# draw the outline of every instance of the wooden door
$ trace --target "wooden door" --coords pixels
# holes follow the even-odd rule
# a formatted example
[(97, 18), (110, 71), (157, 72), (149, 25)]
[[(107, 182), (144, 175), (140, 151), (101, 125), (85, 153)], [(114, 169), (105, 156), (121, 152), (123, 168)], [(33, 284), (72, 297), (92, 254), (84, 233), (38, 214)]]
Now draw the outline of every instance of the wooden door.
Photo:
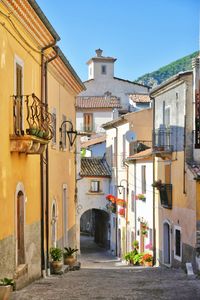
[(21, 191), (18, 193), (17, 200), (17, 259), (18, 265), (23, 264), (25, 263), (25, 259), (24, 244), (24, 196), (22, 192)]

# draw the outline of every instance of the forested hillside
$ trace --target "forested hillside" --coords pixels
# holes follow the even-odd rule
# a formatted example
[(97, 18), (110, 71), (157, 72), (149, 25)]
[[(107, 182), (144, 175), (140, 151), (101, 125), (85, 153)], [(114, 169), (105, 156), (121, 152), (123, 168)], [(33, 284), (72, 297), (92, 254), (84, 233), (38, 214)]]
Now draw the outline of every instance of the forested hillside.
[(172, 76), (180, 72), (190, 70), (192, 69), (192, 58), (196, 57), (198, 55), (198, 51), (191, 54), (175, 61), (155, 71), (144, 75), (135, 80), (135, 82), (141, 83), (152, 87), (158, 85)]

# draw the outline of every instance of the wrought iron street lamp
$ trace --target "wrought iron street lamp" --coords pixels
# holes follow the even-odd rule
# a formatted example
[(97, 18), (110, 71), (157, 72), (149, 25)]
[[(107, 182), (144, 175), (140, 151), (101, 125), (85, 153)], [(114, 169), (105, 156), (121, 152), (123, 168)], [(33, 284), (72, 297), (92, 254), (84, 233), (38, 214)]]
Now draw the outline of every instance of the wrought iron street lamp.
[(67, 133), (67, 134), (69, 141), (70, 146), (72, 147), (75, 141), (78, 134), (78, 132), (77, 131), (73, 129), (73, 125), (71, 121), (67, 120), (66, 120), (62, 122), (60, 127), (59, 130), (61, 134), (61, 142), (60, 142), (62, 146), (62, 139), (63, 125), (67, 123), (69, 124), (69, 129), (64, 131)]

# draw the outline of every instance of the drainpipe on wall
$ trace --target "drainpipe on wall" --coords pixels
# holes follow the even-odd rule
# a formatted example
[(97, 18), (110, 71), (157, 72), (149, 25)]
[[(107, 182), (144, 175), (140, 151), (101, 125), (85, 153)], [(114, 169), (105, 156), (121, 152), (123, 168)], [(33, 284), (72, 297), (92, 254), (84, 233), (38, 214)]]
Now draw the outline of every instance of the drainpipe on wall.
[(137, 207), (135, 199), (136, 199), (136, 160), (134, 160), (134, 209), (135, 219), (134, 221), (135, 225), (134, 223), (135, 229), (135, 240), (137, 240)]
[[(45, 177), (44, 170), (44, 164), (45, 164), (47, 168), (48, 164), (48, 155), (45, 160), (43, 153), (40, 156), (40, 168), (41, 188), (41, 266), (42, 276), (45, 277), (46, 275), (46, 267), (47, 269), (47, 274), (48, 272), (49, 261), (45, 266), (45, 235), (44, 233), (46, 225), (47, 215), (48, 217), (47, 210), (45, 214), (44, 195), (45, 191), (47, 195), (48, 194), (47, 190), (46, 190), (48, 186), (47, 183), (45, 189), (44, 188), (44, 182)], [(46, 91), (47, 89), (46, 87), (47, 83), (45, 66), (44, 55), (44, 51), (51, 47), (55, 46), (56, 42), (55, 40), (55, 42), (44, 47), (41, 51), (41, 100), (42, 102), (47, 104), (47, 95)], [(48, 234), (47, 234), (46, 239), (46, 250), (48, 254), (48, 239), (47, 241)], [(48, 206), (47, 204), (46, 211)], [(46, 227), (46, 232), (47, 232), (47, 228)], [(49, 257), (47, 253), (48, 258), (49, 260)]]
[[(50, 272), (49, 253), (49, 149), (47, 144), (46, 151), (46, 180), (45, 185), (46, 183), (46, 210), (45, 219), (46, 237), (46, 261), (47, 271), (47, 275), (50, 276)], [(45, 98), (46, 110), (48, 110), (48, 80), (47, 67), (48, 63), (49, 63), (58, 57), (58, 53), (56, 53), (56, 55), (51, 58), (50, 59), (45, 61), (44, 67), (45, 77)]]
[[(41, 183), (40, 181), (41, 187), (41, 227), (41, 268), (42, 276), (45, 277), (45, 252), (44, 247), (45, 249), (44, 240), (44, 177), (43, 158), (43, 154), (41, 154), (40, 157), (40, 177)], [(43, 82), (44, 76), (44, 54), (42, 50), (41, 57), (41, 101), (43, 100), (44, 86)]]
[[(116, 150), (115, 148), (116, 152), (115, 158), (116, 170), (116, 186), (118, 186), (118, 146), (117, 148), (118, 141), (118, 128), (114, 126), (111, 127), (114, 128), (116, 131)], [(118, 254), (118, 208), (116, 204), (116, 257)]]
[(128, 214), (129, 210), (128, 211), (129, 199), (129, 166), (125, 161), (124, 165), (125, 164), (127, 172), (127, 177), (126, 175), (127, 180), (126, 197), (127, 197), (126, 202), (126, 254), (128, 251), (128, 222), (129, 222), (128, 218)]
[[(157, 264), (156, 263), (156, 238), (155, 221), (155, 187), (153, 187), (153, 265)], [(155, 142), (154, 140), (155, 138), (154, 134), (155, 130), (155, 98), (152, 98), (153, 102), (153, 126), (152, 145), (152, 149), (153, 149)], [(153, 153), (153, 182), (155, 182), (155, 156)]]

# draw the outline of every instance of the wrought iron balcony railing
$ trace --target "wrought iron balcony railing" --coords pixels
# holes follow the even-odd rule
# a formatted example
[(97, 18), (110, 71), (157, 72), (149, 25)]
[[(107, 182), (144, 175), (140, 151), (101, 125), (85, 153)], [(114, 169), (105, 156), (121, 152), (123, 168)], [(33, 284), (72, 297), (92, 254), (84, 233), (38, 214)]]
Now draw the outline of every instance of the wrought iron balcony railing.
[(48, 141), (52, 139), (53, 135), (53, 131), (51, 126), (52, 118), (51, 114), (47, 111), (47, 106), (43, 103), (33, 94), (32, 95), (20, 96), (13, 96), (13, 134), (10, 135), (10, 151), (28, 154), (42, 154), (46, 148)]
[(30, 135), (39, 138), (47, 140), (51, 140), (53, 135), (53, 131), (51, 126), (52, 118), (51, 114), (47, 110), (47, 106), (38, 99), (35, 94), (30, 95), (13, 96), (13, 106), (14, 128), (14, 134), (18, 136)]
[(161, 184), (160, 189), (159, 187), (160, 199), (161, 205), (165, 208), (172, 209), (172, 184)]
[(171, 142), (172, 138), (172, 132), (170, 128), (161, 128), (163, 129), (158, 129), (154, 130), (153, 135), (153, 146), (154, 152), (171, 152), (173, 151), (173, 147)]

